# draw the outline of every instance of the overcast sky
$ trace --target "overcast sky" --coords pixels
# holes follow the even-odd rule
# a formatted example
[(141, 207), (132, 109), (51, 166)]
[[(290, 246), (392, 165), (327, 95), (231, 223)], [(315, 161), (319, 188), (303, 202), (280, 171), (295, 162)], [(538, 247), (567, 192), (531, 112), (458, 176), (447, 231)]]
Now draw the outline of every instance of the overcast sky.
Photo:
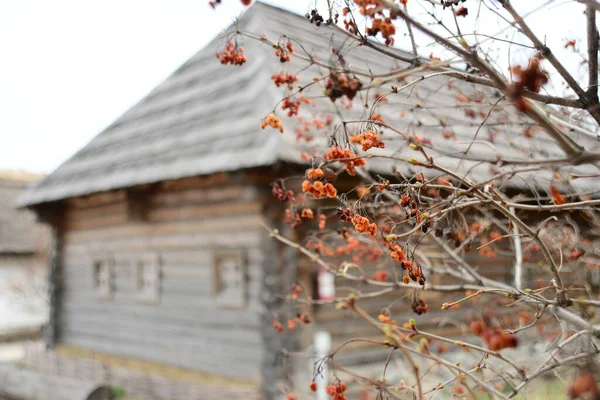
[[(0, 0), (0, 134), (2, 138), (0, 149), (0, 169), (9, 168), (49, 173), (162, 81), (173, 71), (231, 23), (243, 10), (239, 0), (224, 0), (218, 11), (211, 10), (207, 0)], [(312, 0), (272, 0), (267, 2), (304, 14)], [(547, 19), (540, 20), (550, 35), (571, 25), (563, 13), (558, 25)]]
[[(49, 173), (135, 103), (233, 21), (244, 10), (240, 1), (224, 0), (218, 11), (213, 11), (205, 0), (7, 0), (0, 2), (0, 132), (2, 139), (0, 150), (0, 169), (9, 168)], [(301, 13), (305, 13), (308, 2), (279, 0), (266, 2), (282, 5)]]

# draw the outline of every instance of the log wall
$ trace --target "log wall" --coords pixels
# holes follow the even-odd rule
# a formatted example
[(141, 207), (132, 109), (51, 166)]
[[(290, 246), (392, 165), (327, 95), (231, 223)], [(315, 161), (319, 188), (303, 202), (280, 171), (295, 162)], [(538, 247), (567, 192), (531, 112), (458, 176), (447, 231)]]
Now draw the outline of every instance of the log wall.
[[(117, 355), (148, 360), (245, 379), (258, 379), (262, 349), (259, 314), (259, 295), (263, 257), (261, 247), (264, 231), (260, 224), (262, 207), (257, 190), (253, 185), (229, 182), (227, 176), (216, 179), (194, 178), (163, 183), (144, 191), (144, 214), (142, 218), (131, 218), (131, 210), (139, 205), (131, 203), (126, 192), (113, 192), (68, 200), (64, 221), (62, 256), (62, 290), (59, 321), (60, 331), (59, 343)], [(214, 290), (214, 258), (216, 253), (242, 253), (246, 256), (247, 302), (241, 307), (223, 306), (216, 301)], [(137, 293), (139, 276), (136, 267), (136, 261), (150, 256), (159, 258), (160, 272), (160, 293), (157, 301), (142, 301)], [(113, 275), (112, 295), (106, 298), (96, 297), (94, 285), (94, 262), (104, 258), (112, 259)]]

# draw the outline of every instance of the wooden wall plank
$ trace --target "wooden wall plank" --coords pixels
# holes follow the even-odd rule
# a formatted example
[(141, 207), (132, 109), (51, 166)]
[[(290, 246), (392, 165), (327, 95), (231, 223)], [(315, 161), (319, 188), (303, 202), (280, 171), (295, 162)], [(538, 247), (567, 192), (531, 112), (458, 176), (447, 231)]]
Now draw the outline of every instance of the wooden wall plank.
[[(127, 219), (127, 196), (118, 192), (70, 201), (63, 244), (63, 291), (60, 320), (62, 329), (61, 343), (166, 363), (184, 367), (254, 379), (258, 373), (262, 352), (259, 317), (263, 254), (261, 247), (266, 233), (261, 226), (263, 206), (254, 187), (242, 184), (222, 185), (229, 180), (228, 174), (218, 174), (207, 178), (193, 178), (160, 184), (148, 190), (147, 217), (144, 221), (132, 221)], [(213, 295), (213, 267), (215, 252), (225, 249), (247, 251), (248, 289), (250, 300), (244, 307), (231, 309), (220, 306)], [(136, 261), (149, 254), (157, 254), (161, 272), (160, 293), (155, 302), (144, 302), (138, 295)], [(94, 295), (92, 266), (95, 258), (107, 256), (114, 260), (114, 293), (107, 299), (99, 299)]]

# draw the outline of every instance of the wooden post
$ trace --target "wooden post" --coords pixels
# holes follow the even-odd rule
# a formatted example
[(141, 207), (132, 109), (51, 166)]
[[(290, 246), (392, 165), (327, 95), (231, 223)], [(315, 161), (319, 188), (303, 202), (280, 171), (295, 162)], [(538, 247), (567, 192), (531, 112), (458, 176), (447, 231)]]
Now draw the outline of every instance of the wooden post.
[[(280, 277), (278, 273), (278, 247), (276, 241), (265, 232), (263, 243), (263, 260), (262, 285), (260, 294), (262, 306), (261, 309), (261, 328), (263, 340), (263, 353), (261, 367), (261, 390), (266, 400), (275, 400), (280, 393), (279, 384), (281, 377), (281, 371), (277, 365), (280, 360), (282, 346), (281, 335), (272, 328), (272, 320), (278, 311), (280, 302), (277, 297), (280, 292)], [(276, 223), (276, 218), (268, 218), (274, 217), (273, 213), (265, 212), (267, 223)], [(278, 228), (280, 223), (271, 228)]]
[[(288, 351), (293, 351), (297, 349), (298, 336), (296, 331), (279, 333), (272, 327), (273, 318), (278, 318), (285, 327), (288, 318), (295, 318), (295, 308), (281, 300), (281, 295), (286, 293), (287, 288), (297, 280), (297, 251), (289, 246), (284, 245), (272, 238), (265, 231), (263, 243), (264, 256), (261, 295), (262, 308), (261, 319), (261, 326), (264, 346), (263, 351), (263, 359), (261, 367), (261, 389), (266, 400), (272, 400), (281, 397), (282, 386), (288, 388), (292, 386), (293, 365), (286, 355)], [(290, 237), (293, 232), (287, 225), (283, 224), (283, 207), (278, 203), (273, 202), (270, 192), (264, 194), (265, 200), (265, 210), (263, 214), (267, 225), (271, 228), (277, 229)]]
[(61, 272), (62, 252), (62, 228), (61, 219), (64, 214), (64, 203), (54, 203), (38, 207), (35, 211), (40, 222), (50, 225), (51, 232), (50, 253), (48, 275), (49, 315), (48, 323), (44, 328), (43, 336), (45, 344), (47, 348), (53, 348), (57, 343), (60, 335), (58, 320), (59, 319), (62, 288), (62, 276)]

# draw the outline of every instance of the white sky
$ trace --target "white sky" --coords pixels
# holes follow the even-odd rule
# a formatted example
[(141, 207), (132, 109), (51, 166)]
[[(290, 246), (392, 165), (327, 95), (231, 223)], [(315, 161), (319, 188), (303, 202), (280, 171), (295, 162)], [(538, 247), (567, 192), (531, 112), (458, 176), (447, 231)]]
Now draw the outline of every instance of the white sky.
[[(205, 0), (0, 0), (0, 138), (0, 169), (9, 168), (49, 173), (139, 100), (228, 25), (244, 9), (239, 0), (224, 0), (218, 11), (212, 10)], [(302, 13), (306, 12), (308, 1), (267, 1)]]
[[(49, 173), (134, 104), (233, 21), (244, 9), (239, 0), (224, 0), (218, 11), (211, 10), (206, 0), (0, 0), (0, 144), (0, 169), (9, 168)], [(557, 39), (566, 38), (570, 20), (563, 15), (555, 20), (540, 20), (541, 26)], [(304, 14), (313, 0), (265, 0), (270, 3)], [(558, 7), (555, 11), (559, 16), (563, 7)], [(425, 48), (423, 55), (430, 54)]]

